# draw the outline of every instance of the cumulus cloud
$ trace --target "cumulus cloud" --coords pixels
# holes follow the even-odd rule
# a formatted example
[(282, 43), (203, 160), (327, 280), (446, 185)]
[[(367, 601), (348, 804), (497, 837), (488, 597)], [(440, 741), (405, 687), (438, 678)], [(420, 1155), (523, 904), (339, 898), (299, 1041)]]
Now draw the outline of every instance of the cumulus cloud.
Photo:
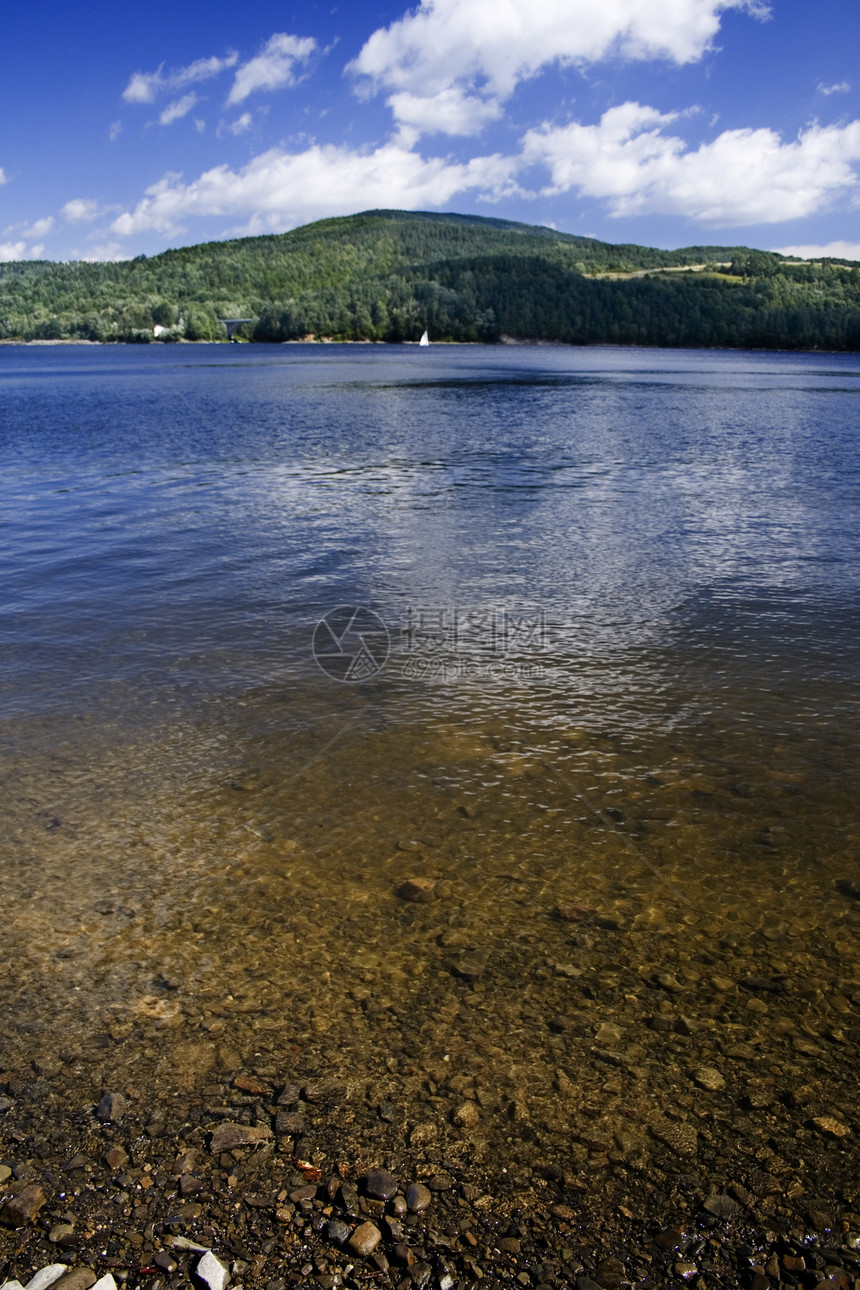
[(66, 202), (62, 209), (61, 213), (67, 222), (79, 222), (90, 221), (97, 216), (99, 209), (98, 203), (94, 200), (79, 198)]
[(10, 262), (20, 260), (24, 258), (26, 251), (26, 243), (22, 240), (15, 242), (0, 243), (0, 262)]
[[(23, 231), (24, 237), (28, 239), (41, 238), (48, 234), (54, 226), (54, 218), (49, 216), (39, 219)], [(43, 247), (31, 248), (31, 254), (37, 250), (41, 251)]]
[(418, 95), (405, 91), (394, 94), (387, 101), (399, 123), (420, 133), (438, 132), (453, 135), (469, 135), (478, 133), (486, 123), (499, 117), (502, 112), (501, 106), (498, 102), (463, 93), (459, 88), (453, 87), (428, 95)]
[(0, 169), (0, 186), (8, 182), (7, 178), (1, 166)]
[(275, 90), (294, 83), (294, 68), (297, 63), (305, 62), (317, 47), (314, 38), (302, 38), (284, 33), (275, 33), (268, 41), (260, 53), (238, 68), (227, 101), (228, 107), (241, 103), (253, 92), (260, 90)]
[(212, 78), (224, 70), (234, 67), (238, 61), (238, 53), (232, 52), (223, 58), (213, 57), (199, 59), (184, 67), (172, 70), (165, 74), (163, 64), (154, 72), (135, 72), (131, 77), (122, 97), (128, 103), (152, 103), (162, 93), (178, 91), (190, 85)]
[(133, 211), (123, 213), (112, 223), (111, 232), (122, 237), (151, 232), (174, 234), (182, 229), (182, 222), (190, 217), (221, 216), (247, 218), (253, 231), (284, 229), (309, 220), (341, 214), (355, 208), (357, 194), (365, 207), (388, 206), (410, 209), (445, 206), (455, 195), (474, 189), (484, 196), (496, 196), (513, 191), (514, 159), (496, 155), (474, 158), (466, 163), (453, 163), (441, 158), (425, 158), (394, 140), (370, 152), (353, 151), (344, 146), (314, 146), (295, 154), (275, 148), (263, 153), (238, 172), (222, 164), (187, 184), (177, 174), (168, 174), (149, 189)]
[[(388, 102), (396, 114), (400, 109), (413, 110), (413, 95), (430, 100), (456, 87), (473, 110), (473, 128), (480, 128), (480, 102), (495, 116), (500, 102), (509, 96), (520, 82), (534, 76), (550, 64), (584, 64), (614, 56), (629, 59), (665, 58), (680, 64), (698, 61), (711, 46), (724, 11), (738, 8), (764, 17), (768, 10), (756, 0), (590, 0), (421, 0), (419, 7), (388, 27), (375, 30), (348, 69), (373, 89), (385, 88), (394, 91)], [(455, 133), (464, 133), (462, 114), (454, 113)], [(438, 123), (426, 118), (423, 125), (444, 130), (444, 115)]]
[(160, 124), (166, 126), (186, 116), (198, 102), (198, 96), (193, 91), (168, 104), (161, 112), (159, 118)]
[(860, 242), (834, 241), (826, 244), (810, 244), (794, 245), (776, 248), (783, 255), (811, 260), (816, 260), (827, 258), (846, 259), (860, 261)]
[(851, 87), (848, 82), (841, 82), (832, 84), (828, 84), (819, 82), (816, 88), (818, 93), (824, 96), (829, 96), (836, 94), (849, 92)]
[(109, 138), (111, 142), (116, 140), (122, 132), (122, 122), (118, 120), (113, 122), (109, 130)]
[(524, 160), (548, 167), (553, 182), (544, 192), (556, 194), (573, 189), (584, 195), (607, 200), (611, 215), (625, 216), (655, 213), (686, 216), (716, 226), (777, 222), (811, 215), (825, 208), (838, 193), (855, 188), (859, 180), (854, 167), (860, 159), (860, 120), (841, 126), (811, 126), (791, 142), (785, 142), (775, 131), (763, 128), (725, 131), (712, 141), (693, 149), (664, 129), (678, 117), (635, 103), (625, 103), (606, 112), (597, 125), (572, 124), (529, 131), (524, 140)]

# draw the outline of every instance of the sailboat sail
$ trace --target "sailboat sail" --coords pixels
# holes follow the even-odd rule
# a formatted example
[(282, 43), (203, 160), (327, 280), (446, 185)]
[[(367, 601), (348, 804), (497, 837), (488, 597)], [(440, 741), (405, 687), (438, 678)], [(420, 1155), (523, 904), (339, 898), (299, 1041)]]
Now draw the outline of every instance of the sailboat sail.
[(422, 346), (429, 346), (430, 342), (429, 337), (427, 330), (425, 330), (422, 335), (419, 344)]

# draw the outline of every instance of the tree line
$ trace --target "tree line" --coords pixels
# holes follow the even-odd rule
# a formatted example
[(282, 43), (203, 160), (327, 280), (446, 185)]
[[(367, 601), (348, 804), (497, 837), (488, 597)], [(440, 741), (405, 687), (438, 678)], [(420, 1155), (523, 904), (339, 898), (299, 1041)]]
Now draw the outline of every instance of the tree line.
[(513, 222), (476, 217), (381, 211), (315, 223), (285, 234), (200, 245), (118, 263), (19, 262), (0, 265), (0, 338), (139, 342), (225, 339), (222, 317), (255, 318), (239, 334), (245, 339), (274, 343), (311, 337), (355, 341), (415, 341), (426, 327), (433, 340), (494, 342), (506, 337), (586, 344), (860, 349), (860, 266), (848, 262), (792, 263), (777, 254), (740, 247), (699, 246), (671, 252), (629, 244), (617, 245)]

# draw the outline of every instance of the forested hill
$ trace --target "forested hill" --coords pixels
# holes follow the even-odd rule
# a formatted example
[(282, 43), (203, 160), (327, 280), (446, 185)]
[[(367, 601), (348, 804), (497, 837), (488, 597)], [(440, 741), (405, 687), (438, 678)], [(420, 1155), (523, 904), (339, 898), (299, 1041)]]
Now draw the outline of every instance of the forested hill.
[(670, 251), (605, 242), (504, 220), (461, 215), (375, 211), (322, 221), (283, 234), (204, 244), (116, 263), (17, 262), (0, 264), (0, 340), (83, 339), (106, 341), (223, 340), (222, 318), (251, 318), (239, 336), (269, 342), (308, 338), (397, 341), (417, 339), (426, 326), (433, 340), (494, 341), (507, 337), (590, 344), (860, 349), (860, 264), (849, 262), (794, 263), (779, 255), (740, 247), (699, 246)]

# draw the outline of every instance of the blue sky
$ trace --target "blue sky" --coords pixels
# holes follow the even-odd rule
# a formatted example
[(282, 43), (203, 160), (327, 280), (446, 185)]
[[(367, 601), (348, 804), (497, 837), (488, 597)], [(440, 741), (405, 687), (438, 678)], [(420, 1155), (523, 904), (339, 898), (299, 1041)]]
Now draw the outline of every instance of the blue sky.
[(668, 247), (714, 242), (860, 257), (860, 5), (851, 0), (501, 0), (427, 0), (410, 7), (384, 0), (367, 4), (199, 2), (125, 7), (97, 0), (82, 9), (49, 1), (38, 6), (15, 6), (4, 22), (4, 113), (0, 136), (0, 259), (124, 258), (212, 239), (286, 230), (315, 219), (378, 207), (448, 210), (512, 218), (596, 237)]

